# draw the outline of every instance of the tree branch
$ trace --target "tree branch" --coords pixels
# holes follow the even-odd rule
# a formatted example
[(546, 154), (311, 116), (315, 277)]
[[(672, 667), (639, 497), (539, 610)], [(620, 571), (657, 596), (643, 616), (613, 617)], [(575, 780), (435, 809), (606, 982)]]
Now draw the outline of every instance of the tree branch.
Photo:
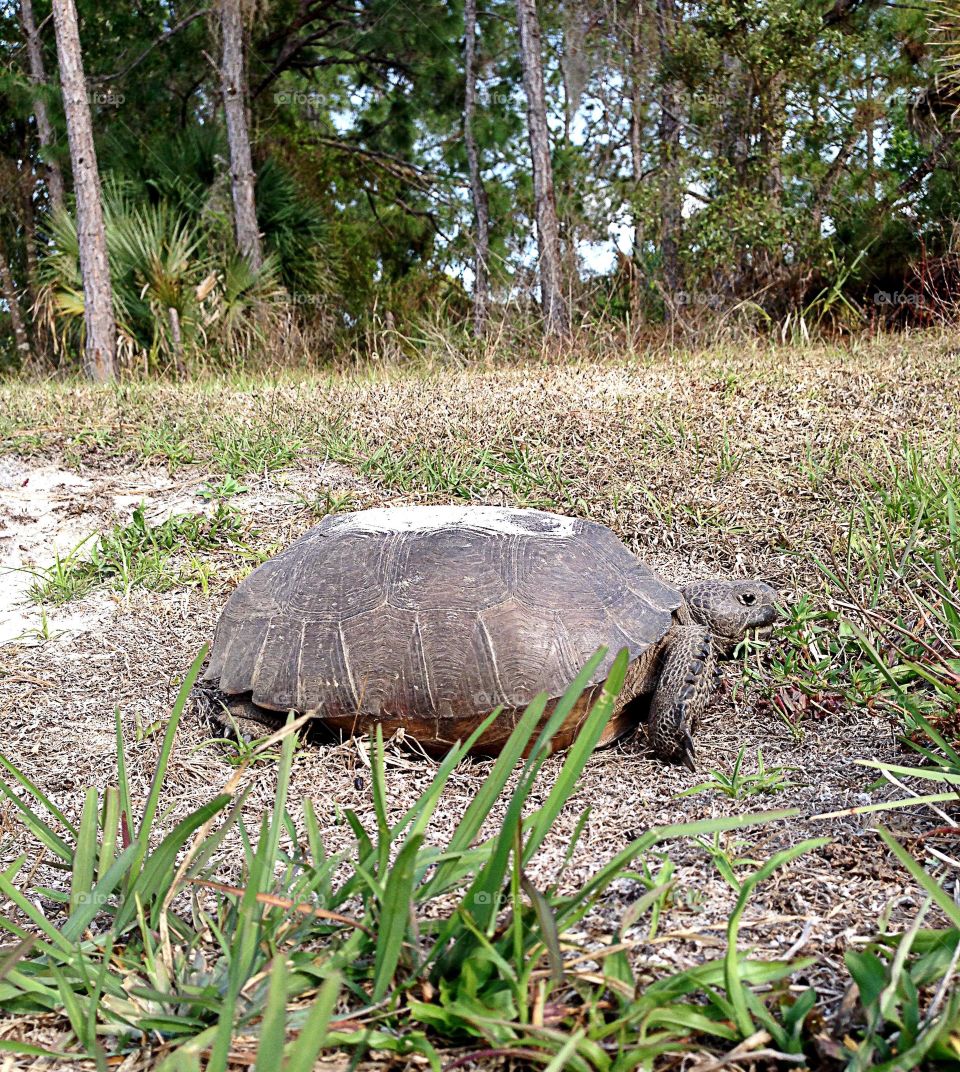
[(197, 19), (209, 13), (210, 8), (203, 8), (185, 17), (178, 23), (164, 32), (155, 40), (129, 65), (123, 70), (107, 75), (103, 75), (90, 78), (89, 81), (94, 84), (100, 84), (124, 78), (142, 62), (155, 48), (169, 39)]

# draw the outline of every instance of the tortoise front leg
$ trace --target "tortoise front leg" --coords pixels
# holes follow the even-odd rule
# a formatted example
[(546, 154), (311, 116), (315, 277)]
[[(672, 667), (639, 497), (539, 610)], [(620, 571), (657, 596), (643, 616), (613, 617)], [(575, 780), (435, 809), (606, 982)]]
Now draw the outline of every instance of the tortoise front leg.
[(692, 735), (714, 688), (716, 660), (711, 634), (707, 628), (690, 625), (676, 627), (661, 658), (661, 669), (652, 701), (649, 725), (649, 736), (655, 752), (664, 759), (682, 762), (691, 771), (695, 770)]

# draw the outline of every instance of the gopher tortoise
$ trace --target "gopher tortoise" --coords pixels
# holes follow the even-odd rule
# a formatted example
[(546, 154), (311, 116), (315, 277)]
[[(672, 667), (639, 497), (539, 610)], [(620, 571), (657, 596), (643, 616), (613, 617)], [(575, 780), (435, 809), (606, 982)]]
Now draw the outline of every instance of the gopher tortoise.
[(350, 732), (381, 725), (386, 736), (400, 729), (433, 752), (466, 738), (497, 705), (502, 712), (477, 742), (476, 752), (493, 755), (504, 745), (524, 707), (541, 691), (550, 698), (545, 717), (590, 656), (604, 645), (608, 653), (552, 744), (559, 749), (571, 744), (618, 651), (626, 647), (631, 659), (626, 681), (600, 743), (609, 743), (646, 715), (649, 738), (657, 755), (693, 767), (693, 731), (714, 687), (717, 658), (727, 657), (753, 631), (767, 635), (777, 616), (775, 589), (757, 580), (704, 580), (676, 589), (639, 560), (602, 524), (536, 510), (469, 506), (379, 508), (330, 516), (247, 577), (226, 602), (200, 688), (223, 725), (258, 737), (283, 723), (285, 712), (314, 713), (324, 724)]

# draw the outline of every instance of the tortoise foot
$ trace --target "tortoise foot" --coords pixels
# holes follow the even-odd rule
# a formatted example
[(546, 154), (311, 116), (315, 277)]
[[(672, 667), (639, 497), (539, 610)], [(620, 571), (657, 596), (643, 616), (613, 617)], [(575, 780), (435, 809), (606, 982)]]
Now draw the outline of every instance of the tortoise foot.
[(249, 744), (280, 730), (286, 720), (277, 713), (257, 706), (250, 699), (234, 696), (228, 696), (213, 688), (201, 688), (194, 691), (198, 709), (219, 736)]

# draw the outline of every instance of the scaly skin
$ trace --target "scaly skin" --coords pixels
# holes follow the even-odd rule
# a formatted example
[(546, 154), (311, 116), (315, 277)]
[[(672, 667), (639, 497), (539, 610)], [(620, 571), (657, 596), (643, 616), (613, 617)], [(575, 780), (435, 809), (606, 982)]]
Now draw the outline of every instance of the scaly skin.
[(712, 693), (715, 682), (716, 657), (710, 629), (699, 625), (682, 625), (673, 630), (661, 661), (661, 670), (651, 706), (649, 732), (654, 751), (663, 758), (681, 762), (691, 770), (695, 769), (692, 736)]
[(654, 751), (664, 759), (681, 762), (691, 770), (695, 769), (692, 735), (713, 691), (718, 670), (717, 659), (731, 657), (738, 644), (754, 631), (768, 632), (776, 619), (777, 592), (762, 581), (699, 581), (684, 588), (684, 603), (677, 612), (677, 623), (665, 639), (659, 662), (659, 675), (652, 698), (649, 734)]

